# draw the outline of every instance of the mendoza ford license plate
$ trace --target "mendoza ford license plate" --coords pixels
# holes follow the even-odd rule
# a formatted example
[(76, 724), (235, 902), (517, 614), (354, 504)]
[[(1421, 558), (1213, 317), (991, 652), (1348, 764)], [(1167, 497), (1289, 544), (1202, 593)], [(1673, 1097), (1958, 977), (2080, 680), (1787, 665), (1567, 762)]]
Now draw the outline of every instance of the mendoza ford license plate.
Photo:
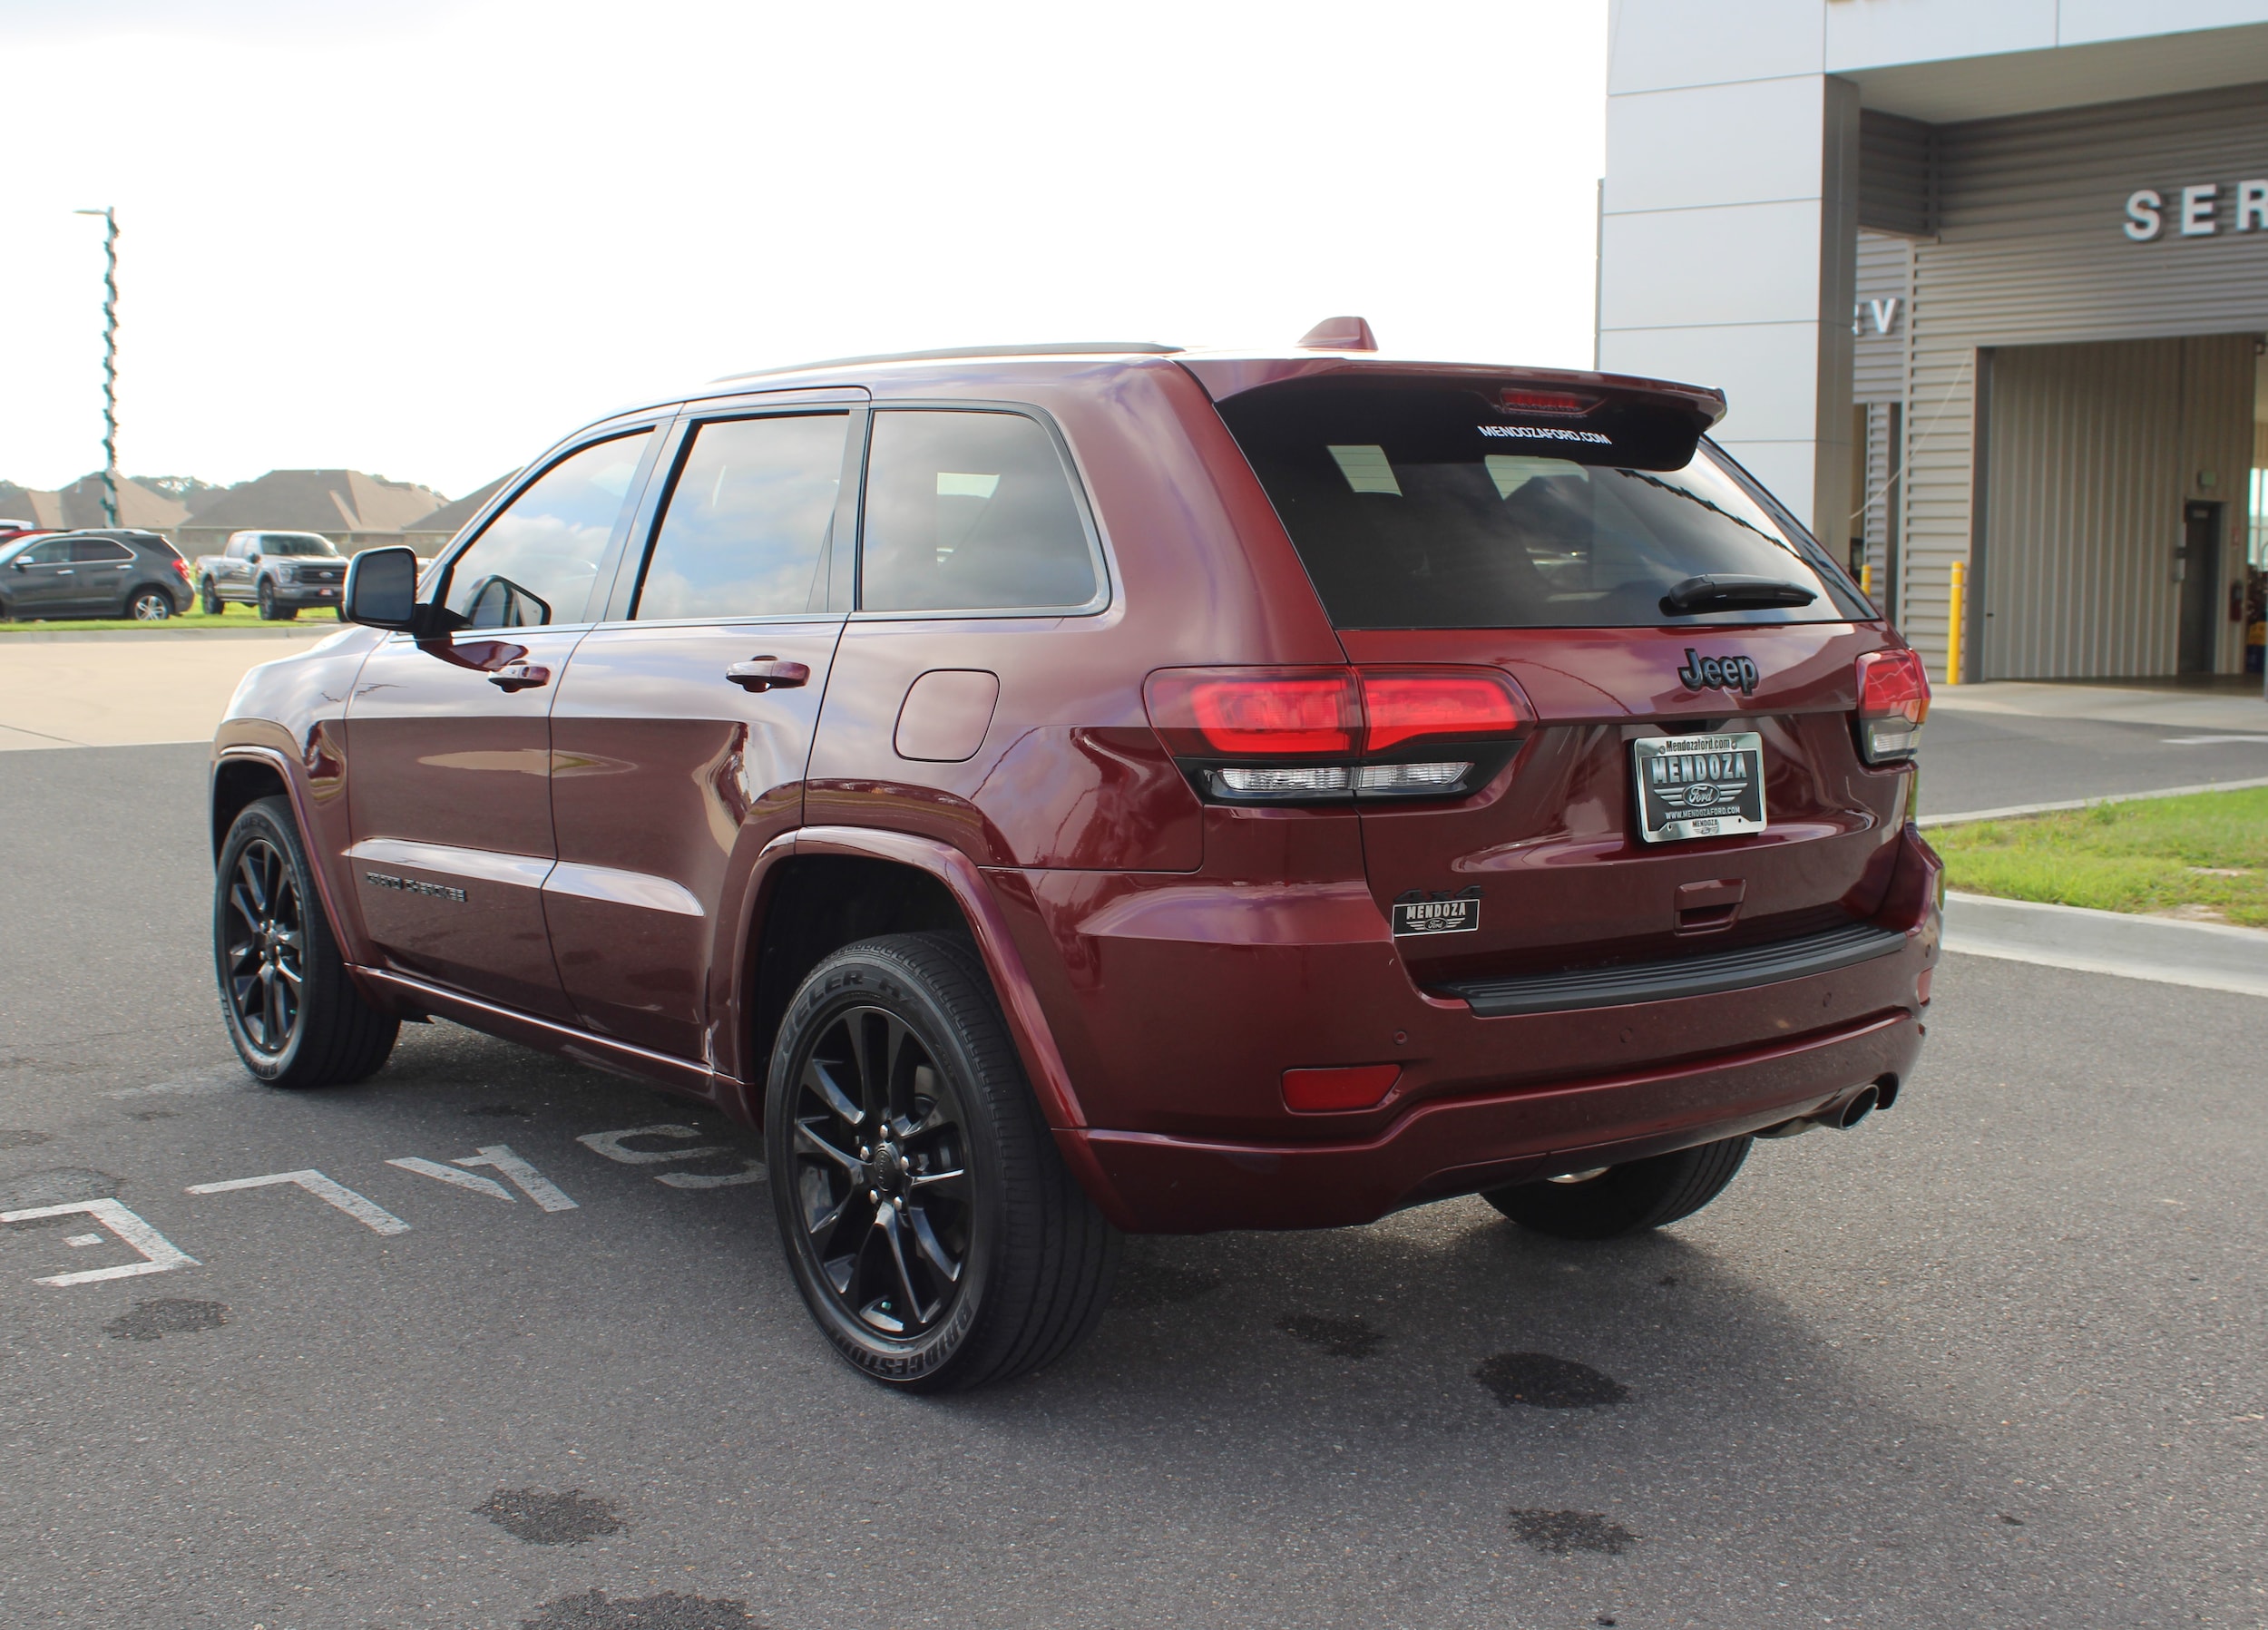
[(1762, 737), (1755, 732), (1723, 735), (1643, 738), (1632, 741), (1636, 796), (1643, 840), (1657, 843), (1761, 831), (1766, 826)]

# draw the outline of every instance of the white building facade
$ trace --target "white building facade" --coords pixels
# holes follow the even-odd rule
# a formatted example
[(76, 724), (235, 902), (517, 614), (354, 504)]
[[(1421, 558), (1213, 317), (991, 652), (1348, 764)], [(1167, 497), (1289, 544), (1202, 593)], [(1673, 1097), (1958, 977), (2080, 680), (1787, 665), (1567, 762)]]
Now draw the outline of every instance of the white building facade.
[(2241, 672), (2262, 595), (2250, 498), (2268, 409), (2260, 357), (2268, 331), (2268, 0), (1619, 0), (1614, 5), (1599, 243), (1598, 357), (1603, 368), (1722, 386), (1732, 405), (1718, 438), (1869, 577), (1874, 595), (1943, 676), (1956, 563), (1967, 581), (1960, 653), (1965, 679), (2168, 677)]

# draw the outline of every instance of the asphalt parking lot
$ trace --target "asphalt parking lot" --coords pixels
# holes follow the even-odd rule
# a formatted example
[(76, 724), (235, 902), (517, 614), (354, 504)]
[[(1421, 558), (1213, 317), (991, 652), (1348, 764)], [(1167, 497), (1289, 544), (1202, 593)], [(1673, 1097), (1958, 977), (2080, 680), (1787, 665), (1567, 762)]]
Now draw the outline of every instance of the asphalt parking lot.
[[(1895, 1109), (1858, 1130), (1764, 1146), (1716, 1206), (1655, 1237), (1581, 1248), (1521, 1235), (1474, 1200), (1432, 1205), (1362, 1230), (1137, 1241), (1099, 1339), (1057, 1368), (1000, 1391), (934, 1402), (884, 1396), (828, 1357), (793, 1294), (747, 1137), (680, 1100), (442, 1025), (409, 1028), (390, 1068), (363, 1088), (297, 1097), (254, 1088), (233, 1067), (210, 993), (200, 747), (8, 754), (0, 789), (11, 875), (0, 922), (0, 1210), (97, 1207), (0, 1226), (0, 1619), (13, 1625), (259, 1627), (918, 1626), (2256, 1625), (2268, 1623), (2268, 1114), (2261, 1095), (2259, 1000), (1961, 958), (1941, 975), (1923, 1071)], [(122, 1278), (42, 1283), (160, 1257), (106, 1200), (194, 1262)]]

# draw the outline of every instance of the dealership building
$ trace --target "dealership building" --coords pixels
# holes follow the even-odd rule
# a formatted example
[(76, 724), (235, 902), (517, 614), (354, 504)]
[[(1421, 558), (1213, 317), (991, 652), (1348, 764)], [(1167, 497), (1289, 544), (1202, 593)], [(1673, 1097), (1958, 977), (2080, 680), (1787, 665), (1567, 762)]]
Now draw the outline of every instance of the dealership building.
[(2129, 678), (2242, 674), (2261, 599), (2255, 469), (2268, 455), (2268, 0), (1620, 0), (1614, 5), (1599, 239), (1598, 360), (1603, 368), (1721, 385), (1732, 404), (1719, 438), (1837, 549), (1849, 546), (1872, 592), (1942, 676), (1956, 659), (1963, 679)]

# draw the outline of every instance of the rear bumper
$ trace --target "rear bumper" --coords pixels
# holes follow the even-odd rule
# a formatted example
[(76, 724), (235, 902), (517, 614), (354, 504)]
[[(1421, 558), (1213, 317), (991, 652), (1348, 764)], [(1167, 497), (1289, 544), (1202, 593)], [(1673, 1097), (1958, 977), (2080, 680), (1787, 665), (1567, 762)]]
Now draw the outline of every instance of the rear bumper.
[[(1692, 1147), (1813, 1114), (1871, 1084), (1904, 1086), (1921, 1049), (1926, 977), (1940, 954), (1939, 863), (1911, 825), (1897, 836), (1889, 887), (1864, 932), (1864, 958), (1799, 957), (1731, 988), (1717, 979), (1622, 994), (1610, 1003), (1502, 1010), (1410, 983), (1368, 894), (1331, 886), (1241, 891), (1232, 915), (1213, 890), (1178, 881), (1128, 896), (1058, 874), (1003, 898), (1010, 922), (1029, 939), (1024, 965), (1050, 975), (1039, 991), (1083, 1112), (1057, 1126), (1065, 1157), (1114, 1223), (1144, 1233), (1363, 1224), (1414, 1203)], [(1281, 1092), (1287, 1069), (1398, 1067), (1384, 1100), (1364, 1110), (1293, 1112)]]
[(1925, 1030), (1916, 1014), (1901, 1011), (1837, 1033), (1691, 1066), (1414, 1107), (1381, 1135), (1355, 1143), (1234, 1144), (1089, 1128), (1058, 1132), (1076, 1169), (1099, 1170), (1112, 1192), (1105, 1204), (1120, 1225), (1143, 1233), (1325, 1227), (1366, 1223), (1413, 1204), (1596, 1166), (1611, 1165), (1762, 1129), (1806, 1113), (1870, 1083), (1904, 1080), (1919, 1052)]

